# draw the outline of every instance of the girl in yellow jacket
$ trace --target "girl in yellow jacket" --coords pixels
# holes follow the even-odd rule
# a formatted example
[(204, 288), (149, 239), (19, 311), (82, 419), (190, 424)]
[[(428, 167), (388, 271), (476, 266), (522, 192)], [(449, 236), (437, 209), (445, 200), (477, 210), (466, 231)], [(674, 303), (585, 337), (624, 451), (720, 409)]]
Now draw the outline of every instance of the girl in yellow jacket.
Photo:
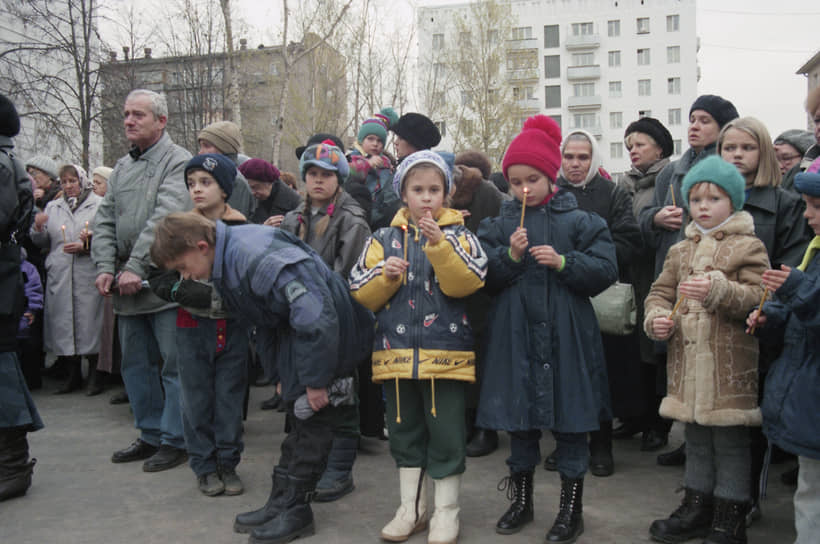
[(431, 519), (428, 544), (455, 543), (458, 535), (458, 494), (461, 476), (465, 468), (464, 382), (474, 382), (475, 375), (472, 333), (462, 299), (483, 286), (487, 267), (486, 255), (474, 235), (465, 227), (460, 212), (444, 207), (451, 187), (450, 169), (438, 154), (426, 150), (409, 155), (400, 165), (394, 178), (394, 187), (405, 205), (394, 217), (390, 227), (380, 229), (367, 241), (364, 251), (351, 272), (351, 292), (356, 300), (376, 313), (377, 325), (372, 359), (374, 381), (385, 382), (386, 410), (391, 452), (399, 468), (401, 503), (395, 516), (381, 531), (382, 539), (398, 542), (427, 527), (425, 471), (429, 472), (435, 483), (435, 509)]

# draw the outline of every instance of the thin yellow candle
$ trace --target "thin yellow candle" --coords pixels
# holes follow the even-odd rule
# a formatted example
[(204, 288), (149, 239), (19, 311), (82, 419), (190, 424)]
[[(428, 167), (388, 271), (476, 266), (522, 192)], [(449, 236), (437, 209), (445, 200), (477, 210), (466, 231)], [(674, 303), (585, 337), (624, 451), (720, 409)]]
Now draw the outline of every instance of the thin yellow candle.
[(67, 242), (66, 237), (66, 227), (67, 226), (63, 225), (61, 227), (62, 236), (64, 244)]
[(524, 219), (525, 215), (526, 205), (527, 196), (529, 191), (529, 188), (525, 187), (523, 190), (522, 208), (521, 212), (520, 223), (519, 228), (523, 228)]
[[(763, 293), (758, 309), (758, 319), (761, 312), (762, 312), (762, 308), (768, 296), (769, 292), (768, 287), (765, 287)], [(757, 323), (757, 318), (754, 323), (750, 329), (749, 334), (753, 335), (755, 331)]]
[(83, 245), (84, 245), (84, 250), (88, 250), (89, 248), (88, 232), (89, 225), (89, 221), (85, 221), (85, 237)]
[(673, 185), (670, 184), (669, 189), (670, 187), (670, 192), (672, 201), (672, 205), (675, 207), (677, 207), (675, 198), (675, 194)]
[(685, 296), (681, 295), (668, 317), (668, 319), (672, 319), (675, 314), (683, 301), (685, 300)]
[[(404, 257), (404, 261), (407, 261), (407, 255), (408, 247), (407, 249), (408, 239), (408, 229), (407, 225), (401, 225), (401, 227), (404, 232), (404, 240), (403, 245)], [(403, 278), (403, 284), (406, 284), (407, 278), (407, 273), (406, 269)]]

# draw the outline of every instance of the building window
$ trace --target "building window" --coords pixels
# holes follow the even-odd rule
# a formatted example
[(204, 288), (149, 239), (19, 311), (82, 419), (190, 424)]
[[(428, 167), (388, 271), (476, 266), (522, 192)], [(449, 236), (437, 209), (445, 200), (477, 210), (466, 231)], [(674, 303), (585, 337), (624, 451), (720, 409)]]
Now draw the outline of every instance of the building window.
[(512, 29), (512, 40), (523, 40), (532, 38), (532, 27), (516, 27)]
[(617, 67), (621, 66), (621, 51), (608, 51), (608, 63), (609, 67)]
[(462, 47), (471, 47), (471, 31), (459, 32), (459, 45)]
[(553, 78), (560, 77), (560, 55), (550, 55), (544, 57), (544, 62), (545, 78)]
[(474, 129), (474, 124), (473, 120), (469, 119), (463, 119), (459, 121), (459, 128), (460, 132), (462, 132), (464, 136), (469, 137), (473, 135)]
[(545, 107), (550, 108), (561, 107), (561, 89), (560, 85), (553, 85), (551, 86), (545, 86)]
[(651, 117), (653, 115), (652, 114), (651, 110), (639, 110), (638, 113), (639, 118), (647, 117)]
[(682, 144), (680, 139), (676, 139), (673, 141), (674, 145), (674, 155), (680, 155), (682, 151)]
[(444, 48), (444, 34), (438, 33), (440, 34), (433, 34), (432, 45), (432, 50), (439, 50)]
[(433, 72), (434, 78), (439, 79), (443, 78), (445, 76), (445, 72), (446, 68), (444, 63), (435, 62), (437, 63), (433, 63)]
[(638, 96), (651, 96), (651, 79), (642, 79), (638, 81)]
[(679, 24), (680, 20), (679, 19), (679, 15), (667, 15), (666, 20), (667, 32), (675, 32), (679, 31), (680, 26)]
[(443, 121), (436, 122), (435, 124), (436, 126), (439, 130), (440, 134), (442, 137), (446, 137), (446, 122), (442, 120)]
[(622, 97), (622, 81), (609, 81), (609, 96), (613, 98), (618, 98)]
[(595, 113), (581, 113), (573, 115), (574, 128), (586, 129), (598, 127), (597, 116)]
[(616, 37), (620, 36), (620, 20), (609, 20), (607, 24), (608, 32), (608, 37)]
[(637, 34), (648, 34), (650, 31), (650, 20), (647, 16), (643, 18), (637, 18)]
[(582, 23), (573, 23), (571, 26), (573, 36), (590, 35), (594, 34), (594, 28), (592, 22), (586, 22)]
[(610, 129), (617, 129), (622, 128), (623, 122), (623, 112), (610, 112), (609, 117), (610, 115)]
[(667, 46), (667, 63), (680, 63), (680, 46)]
[(668, 109), (668, 123), (670, 126), (677, 125), (681, 124), (681, 108)]
[(529, 86), (524, 88), (516, 87), (513, 88), (513, 96), (514, 100), (531, 99), (534, 97), (534, 87)]
[(579, 83), (573, 84), (573, 97), (586, 97), (595, 95), (595, 87), (594, 83), (590, 82), (588, 83)]
[(637, 65), (650, 65), (650, 49), (647, 48), (637, 49)]
[(498, 42), (498, 30), (492, 29), (488, 31), (487, 35), (488, 41), (489, 43), (494, 44)]
[(559, 25), (544, 25), (544, 47), (546, 48), (559, 47)]
[(560, 129), (562, 126), (562, 120), (561, 115), (550, 115), (549, 117), (554, 120), (559, 127)]
[(681, 92), (681, 83), (679, 77), (673, 77), (667, 79), (668, 89), (668, 94), (673, 95), (679, 95)]
[(445, 103), (445, 91), (435, 91), (432, 96), (433, 108), (444, 107)]
[(572, 66), (589, 66), (594, 65), (594, 53), (590, 52), (585, 53), (577, 53), (572, 55)]
[(470, 92), (466, 91), (461, 91), (461, 105), (464, 106), (470, 106), (472, 103), (472, 96)]
[(610, 156), (614, 159), (618, 159), (623, 157), (623, 149), (624, 147), (622, 143), (618, 142), (619, 143), (610, 143)]

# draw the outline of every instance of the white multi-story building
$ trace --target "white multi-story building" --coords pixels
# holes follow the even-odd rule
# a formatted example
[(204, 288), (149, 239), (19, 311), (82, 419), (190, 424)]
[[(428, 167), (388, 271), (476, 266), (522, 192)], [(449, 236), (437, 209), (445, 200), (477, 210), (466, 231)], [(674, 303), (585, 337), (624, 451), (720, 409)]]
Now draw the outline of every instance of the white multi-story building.
[[(511, 34), (498, 42), (507, 50), (506, 78), (525, 117), (537, 113), (549, 115), (559, 122), (564, 133), (576, 128), (587, 130), (598, 139), (605, 167), (613, 173), (629, 169), (629, 158), (623, 144), (623, 133), (628, 124), (642, 116), (656, 117), (669, 129), (675, 142), (675, 157), (687, 148), (686, 131), (689, 108), (697, 96), (698, 71), (695, 0), (511, 0), (509, 4), (513, 22)], [(469, 10), (468, 3), (417, 8), (417, 19), (420, 59), (435, 59), (436, 44), (458, 44), (457, 37), (446, 39), (450, 21)], [(452, 144), (445, 135), (442, 147)]]

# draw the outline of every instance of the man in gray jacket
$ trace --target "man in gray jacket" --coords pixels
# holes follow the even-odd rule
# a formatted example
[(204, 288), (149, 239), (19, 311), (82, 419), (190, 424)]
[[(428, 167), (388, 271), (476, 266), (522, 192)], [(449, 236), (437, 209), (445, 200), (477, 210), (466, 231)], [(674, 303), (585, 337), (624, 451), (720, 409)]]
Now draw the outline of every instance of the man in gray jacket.
[(118, 161), (109, 179), (109, 189), (97, 212), (93, 228), (92, 257), (97, 268), (96, 286), (101, 294), (114, 297), (114, 308), (119, 320), (119, 331), (122, 350), (122, 374), (140, 436), (128, 447), (113, 454), (111, 461), (117, 463), (144, 460), (143, 470), (147, 472), (162, 471), (184, 463), (187, 458), (183, 436), (176, 345), (176, 305), (160, 299), (149, 289), (143, 287), (151, 266), (149, 254), (155, 223), (170, 212), (188, 210), (192, 206), (184, 178), (184, 167), (192, 154), (173, 142), (165, 131), (168, 111), (165, 96), (148, 90), (139, 89), (131, 92), (126, 99), (124, 109), (125, 136), (134, 147)]

